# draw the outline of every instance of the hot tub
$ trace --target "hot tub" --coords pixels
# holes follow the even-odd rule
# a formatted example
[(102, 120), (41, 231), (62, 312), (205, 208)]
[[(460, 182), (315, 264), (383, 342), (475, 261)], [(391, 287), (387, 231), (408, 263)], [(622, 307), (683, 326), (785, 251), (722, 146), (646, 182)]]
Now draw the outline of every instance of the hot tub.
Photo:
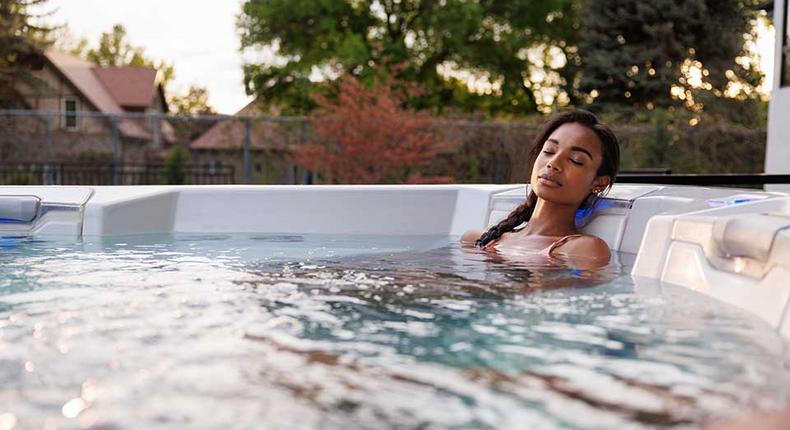
[(0, 187), (0, 427), (241, 428), (442, 427), (509, 428), (643, 428), (696, 426), (790, 404), (788, 359), (790, 272), (790, 197), (786, 194), (747, 190), (618, 184), (594, 212), (577, 216), (582, 230), (601, 236), (614, 251), (611, 265), (596, 271), (503, 260), (456, 244), (462, 231), (494, 224), (525, 197), (524, 185), (477, 185), (473, 186), (312, 186)]

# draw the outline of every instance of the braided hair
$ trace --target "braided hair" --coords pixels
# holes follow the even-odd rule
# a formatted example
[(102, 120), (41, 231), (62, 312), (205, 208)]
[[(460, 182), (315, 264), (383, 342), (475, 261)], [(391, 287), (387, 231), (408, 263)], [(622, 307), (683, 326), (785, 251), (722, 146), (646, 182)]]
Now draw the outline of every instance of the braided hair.
[[(580, 208), (593, 208), (598, 201), (611, 187), (614, 182), (619, 168), (620, 154), (619, 143), (616, 136), (609, 127), (601, 123), (593, 113), (583, 110), (569, 110), (556, 115), (549, 119), (543, 126), (534, 140), (529, 156), (529, 165), (531, 170), (545, 142), (552, 133), (562, 125), (569, 123), (575, 123), (585, 126), (595, 133), (601, 141), (603, 158), (596, 176), (607, 176), (610, 180), (606, 190), (599, 194), (592, 194), (581, 204)], [(504, 219), (485, 232), (474, 244), (479, 247), (483, 247), (490, 242), (498, 240), (503, 234), (512, 231), (520, 225), (530, 220), (537, 203), (538, 198), (534, 191), (530, 190), (525, 201), (516, 208)]]

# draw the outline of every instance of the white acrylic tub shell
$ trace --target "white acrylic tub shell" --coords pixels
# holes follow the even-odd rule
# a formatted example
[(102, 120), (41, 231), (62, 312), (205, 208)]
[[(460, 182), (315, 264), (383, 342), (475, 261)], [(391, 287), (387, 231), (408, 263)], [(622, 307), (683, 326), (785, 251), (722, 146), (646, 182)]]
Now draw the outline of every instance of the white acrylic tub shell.
[[(409, 235), (458, 236), (467, 230), (484, 228), (497, 222), (523, 201), (527, 191), (523, 184), (504, 185), (338, 186), (242, 186), (0, 187), (0, 234), (66, 235), (75, 237), (159, 233), (263, 233)], [(583, 231), (603, 238), (614, 251), (636, 255), (632, 275), (638, 279), (652, 279), (684, 286), (754, 312), (790, 339), (790, 197), (787, 193), (700, 187), (617, 184), (598, 208), (579, 222)], [(23, 218), (31, 213), (31, 197), (40, 201), (31, 222), (3, 218), (2, 212)]]

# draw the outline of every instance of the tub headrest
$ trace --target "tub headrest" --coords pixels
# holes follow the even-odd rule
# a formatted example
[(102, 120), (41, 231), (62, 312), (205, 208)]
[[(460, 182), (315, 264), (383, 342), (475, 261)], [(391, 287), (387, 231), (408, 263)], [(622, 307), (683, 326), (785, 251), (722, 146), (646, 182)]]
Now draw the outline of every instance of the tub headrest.
[(33, 196), (0, 196), (0, 223), (30, 223), (37, 217), (41, 203), (40, 198)]
[(713, 239), (720, 250), (730, 257), (745, 257), (764, 262), (768, 260), (774, 246), (775, 239), (780, 232), (790, 227), (790, 215), (779, 213), (767, 213), (757, 214), (753, 213), (719, 217), (715, 222), (713, 228)]

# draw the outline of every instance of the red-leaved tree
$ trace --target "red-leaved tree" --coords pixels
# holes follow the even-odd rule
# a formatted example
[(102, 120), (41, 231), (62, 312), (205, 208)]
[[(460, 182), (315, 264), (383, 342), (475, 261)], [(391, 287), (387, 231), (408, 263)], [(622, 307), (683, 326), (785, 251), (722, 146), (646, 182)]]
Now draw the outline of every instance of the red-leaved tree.
[(408, 88), (398, 87), (391, 75), (384, 75), (370, 88), (351, 76), (341, 78), (337, 95), (333, 98), (319, 96), (315, 98), (319, 107), (309, 119), (312, 126), (312, 141), (297, 148), (294, 156), (296, 163), (317, 174), (317, 182), (343, 184), (397, 183), (446, 183), (454, 180), (449, 177), (423, 177), (416, 169), (429, 163), (445, 145), (432, 126), (430, 118), (427, 114), (404, 107), (404, 102), (410, 93)]

